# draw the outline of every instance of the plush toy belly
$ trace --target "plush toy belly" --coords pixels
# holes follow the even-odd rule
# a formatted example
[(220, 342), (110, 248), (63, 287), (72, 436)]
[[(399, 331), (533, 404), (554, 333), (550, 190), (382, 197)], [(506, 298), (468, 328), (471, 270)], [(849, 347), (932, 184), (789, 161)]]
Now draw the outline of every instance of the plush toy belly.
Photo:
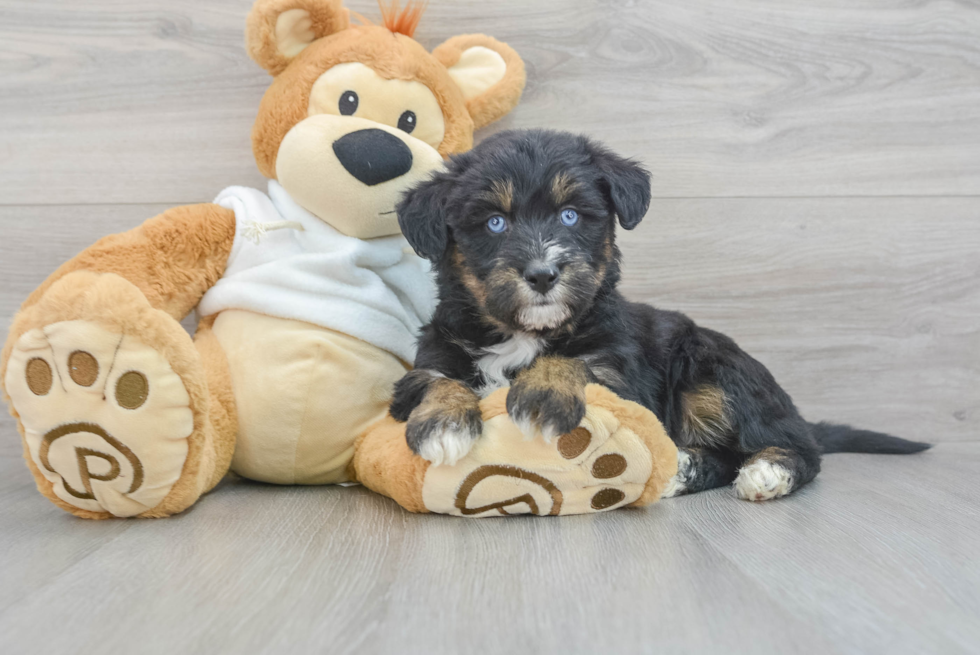
[(355, 438), (386, 415), (394, 383), (406, 373), (406, 366), (395, 356), (356, 338), (304, 322), (273, 317), (242, 310), (226, 310), (219, 314), (212, 329), (227, 354), (238, 414), (239, 430), (231, 470), (246, 478), (278, 484), (327, 484), (349, 481), (348, 466), (353, 456)]

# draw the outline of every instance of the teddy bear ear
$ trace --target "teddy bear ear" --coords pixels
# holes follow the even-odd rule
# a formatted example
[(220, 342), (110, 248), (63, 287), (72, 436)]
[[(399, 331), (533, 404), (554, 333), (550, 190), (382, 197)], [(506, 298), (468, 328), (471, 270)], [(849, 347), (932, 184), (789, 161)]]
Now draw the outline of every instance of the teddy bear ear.
[(477, 129), (499, 119), (511, 111), (517, 104), (524, 88), (526, 77), (524, 64), (519, 56), (510, 46), (486, 35), (475, 34), (454, 36), (433, 50), (433, 56), (447, 68), (450, 76), (462, 92), (469, 113)]
[(291, 60), (315, 40), (345, 29), (349, 26), (349, 10), (342, 6), (342, 0), (257, 0), (248, 15), (246, 25), (246, 46), (250, 57), (271, 74), (276, 75), (283, 71)]

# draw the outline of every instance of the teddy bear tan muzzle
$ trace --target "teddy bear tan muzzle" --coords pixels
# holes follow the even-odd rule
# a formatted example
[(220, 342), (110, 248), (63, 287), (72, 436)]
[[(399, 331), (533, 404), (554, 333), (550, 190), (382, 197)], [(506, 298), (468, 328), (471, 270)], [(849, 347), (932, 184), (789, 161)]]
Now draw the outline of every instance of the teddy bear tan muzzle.
[(302, 120), (287, 133), (281, 144), (276, 163), (277, 180), (300, 205), (346, 235), (367, 239), (400, 233), (397, 218), (393, 210), (405, 190), (427, 178), (431, 173), (444, 165), (442, 157), (433, 147), (401, 130), (375, 121), (349, 116), (318, 114)]

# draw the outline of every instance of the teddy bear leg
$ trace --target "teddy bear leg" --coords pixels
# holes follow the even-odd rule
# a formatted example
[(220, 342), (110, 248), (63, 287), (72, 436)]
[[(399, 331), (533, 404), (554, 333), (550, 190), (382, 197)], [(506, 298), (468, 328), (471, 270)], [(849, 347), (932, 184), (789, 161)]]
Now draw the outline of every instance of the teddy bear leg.
[(354, 456), (349, 469), (349, 476), (371, 490), (391, 498), (407, 510), (418, 513), (429, 512), (422, 499), (422, 492), (425, 476), (430, 463), (409, 450), (405, 436), (405, 424), (396, 422), (389, 414), (356, 439)]
[(194, 338), (194, 342), (202, 361), (210, 400), (208, 415), (209, 428), (203, 432), (205, 439), (203, 455), (214, 460), (210, 476), (202, 477), (203, 493), (211, 490), (222, 480), (230, 467), (235, 448), (238, 425), (236, 406), (228, 361), (224, 351), (212, 329), (216, 316), (201, 318)]
[(23, 440), (25, 457), (42, 494), (67, 511), (84, 518), (167, 516), (185, 510), (213, 483), (220, 463), (214, 445), (216, 432), (210, 416), (209, 377), (198, 349), (177, 321), (163, 311), (154, 309), (136, 286), (117, 275), (77, 271), (58, 279), (39, 300), (16, 315), (4, 352), (0, 374)]
[(506, 389), (499, 390), (481, 402), (484, 431), (468, 455), (452, 466), (434, 466), (411, 452), (405, 442), (405, 425), (388, 417), (359, 439), (353, 460), (357, 479), (370, 489), (392, 498), (410, 511), (442, 513), (468, 517), (484, 517), (519, 514), (552, 515), (592, 513), (629, 506), (643, 506), (657, 501), (677, 469), (676, 448), (653, 413), (597, 385), (588, 385), (586, 392), (586, 416), (578, 428), (549, 442), (539, 436), (529, 441), (506, 413)]

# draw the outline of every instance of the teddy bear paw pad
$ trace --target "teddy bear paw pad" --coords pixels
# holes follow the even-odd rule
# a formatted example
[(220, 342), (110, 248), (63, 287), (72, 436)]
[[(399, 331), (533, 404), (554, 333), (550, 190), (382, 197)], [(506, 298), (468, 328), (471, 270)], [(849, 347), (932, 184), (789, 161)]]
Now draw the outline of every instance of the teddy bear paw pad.
[(122, 517), (138, 515), (160, 504), (180, 477), (188, 452), (188, 438), (193, 430), (193, 415), (186, 387), (162, 354), (131, 335), (113, 333), (90, 321), (76, 320), (55, 323), (24, 333), (14, 346), (7, 368), (4, 385), (20, 418), (31, 459), (61, 500), (75, 507)]
[(599, 407), (589, 407), (581, 426), (549, 443), (543, 439), (525, 440), (521, 430), (504, 414), (485, 422), (484, 433), (467, 456), (451, 467), (430, 467), (426, 472), (423, 488), (423, 500), (429, 511), (472, 517), (483, 517), (518, 514), (559, 515), (599, 512), (625, 506), (639, 499), (652, 472), (652, 457), (642, 438), (610, 412)]

